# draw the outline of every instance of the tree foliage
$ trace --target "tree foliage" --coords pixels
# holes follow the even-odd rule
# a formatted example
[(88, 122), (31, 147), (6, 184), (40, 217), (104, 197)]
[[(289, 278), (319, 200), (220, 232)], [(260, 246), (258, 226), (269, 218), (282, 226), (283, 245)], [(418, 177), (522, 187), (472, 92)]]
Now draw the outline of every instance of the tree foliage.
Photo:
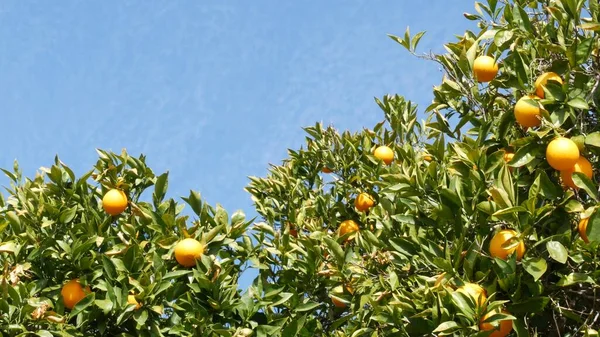
[[(442, 82), (433, 89), (433, 102), (419, 115), (416, 105), (398, 94), (375, 100), (385, 115), (381, 123), (357, 132), (343, 132), (318, 124), (306, 128), (306, 146), (290, 152), (281, 165), (272, 165), (266, 177), (251, 177), (248, 188), (261, 219), (256, 223), (237, 211), (230, 219), (223, 208), (206, 205), (195, 191), (180, 202), (166, 198), (167, 174), (155, 176), (143, 159), (101, 151), (94, 169), (78, 179), (59, 159), (33, 179), (23, 179), (18, 167), (6, 172), (12, 181), (8, 199), (0, 199), (0, 260), (2, 267), (0, 310), (0, 330), (4, 335), (75, 336), (403, 336), (451, 335), (490, 336), (483, 322), (496, 326), (508, 320), (514, 336), (597, 335), (600, 319), (600, 302), (598, 298), (600, 228), (598, 176), (600, 149), (599, 103), (600, 99), (600, 11), (598, 1), (569, 0), (505, 1), (475, 2), (476, 13), (463, 15), (477, 24), (477, 31), (467, 31), (445, 46), (444, 54), (417, 54), (418, 43), (425, 33), (389, 36), (416, 56), (439, 64), (443, 70)], [(574, 140), (580, 155), (591, 163), (594, 175), (572, 172), (573, 188), (566, 187), (560, 173), (546, 161), (548, 144), (558, 136)], [(547, 72), (555, 72), (563, 82), (550, 81), (526, 102), (540, 110), (540, 126), (524, 127), (515, 119), (514, 106), (522, 98), (536, 93), (536, 78)], [(206, 249), (194, 268), (180, 267), (172, 256), (175, 244), (186, 236), (198, 239)], [(113, 217), (102, 212), (101, 198), (112, 187), (126, 191), (129, 206), (123, 214)], [(71, 310), (65, 309), (60, 293), (63, 283), (77, 278), (92, 291)], [(494, 57), (500, 70), (490, 82), (478, 83), (472, 71), (476, 58), (485, 54)], [(251, 266), (260, 272), (248, 289), (238, 289), (239, 275)], [(384, 144), (392, 149), (395, 160), (388, 166), (373, 151)], [(492, 238), (502, 229), (512, 229), (517, 235), (499, 246)], [(354, 204), (361, 192), (370, 195), (375, 204), (364, 211)], [(509, 253), (507, 258), (490, 255), (490, 243), (498, 250), (520, 251), (523, 244), (524, 255)], [(142, 307), (127, 303), (128, 294), (134, 294)], [(479, 297), (468, 294), (479, 286), (484, 290)], [(186, 204), (192, 209), (189, 216), (182, 211)], [(579, 231), (582, 218), (588, 227)]]

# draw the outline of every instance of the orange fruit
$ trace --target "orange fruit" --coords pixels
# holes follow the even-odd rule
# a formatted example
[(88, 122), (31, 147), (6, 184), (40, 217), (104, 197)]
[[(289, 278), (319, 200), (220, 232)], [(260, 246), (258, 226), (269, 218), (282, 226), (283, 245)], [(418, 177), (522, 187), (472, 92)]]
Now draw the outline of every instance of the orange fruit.
[(426, 161), (431, 162), (433, 159), (431, 155), (427, 154), (423, 156), (423, 159)]
[(487, 56), (479, 56), (474, 60), (473, 67), (473, 71), (475, 79), (479, 82), (488, 82), (494, 79), (498, 72), (498, 66), (493, 57)]
[(392, 149), (390, 147), (386, 146), (380, 146), (375, 149), (374, 154), (375, 157), (383, 161), (386, 165), (390, 165), (392, 162), (394, 157), (394, 153)]
[(590, 218), (583, 218), (585, 219), (581, 219), (578, 225), (578, 231), (580, 235), (580, 236), (585, 243), (589, 243), (589, 240), (587, 236), (587, 227), (589, 219)]
[(362, 192), (358, 195), (355, 200), (354, 204), (358, 211), (362, 212), (367, 210), (373, 206), (374, 205), (374, 201), (372, 197), (367, 193)]
[(521, 126), (526, 127), (533, 127), (541, 125), (541, 111), (540, 106), (536, 103), (529, 102), (528, 100), (537, 100), (538, 98), (532, 95), (521, 97), (517, 102), (514, 107), (514, 115), (516, 120)]
[[(349, 233), (353, 233), (358, 231), (359, 230), (359, 226), (358, 225), (355, 221), (351, 220), (346, 220), (341, 223), (339, 228), (338, 230), (338, 234), (340, 237), (345, 235)], [(351, 240), (352, 236), (351, 234), (351, 236), (347, 238), (347, 240)]]
[(324, 173), (332, 173), (332, 170), (331, 169), (327, 167), (323, 167), (321, 171)]
[(592, 164), (584, 157), (580, 156), (577, 161), (575, 165), (570, 169), (564, 170), (560, 172), (561, 177), (563, 184), (574, 189), (579, 189), (574, 183), (572, 179), (572, 174), (575, 172), (580, 172), (584, 174), (589, 178), (592, 178), (593, 174)]
[(127, 303), (131, 305), (135, 305), (135, 306), (136, 311), (137, 309), (141, 308), (142, 305), (137, 301), (134, 295), (128, 295), (127, 299)]
[(174, 253), (176, 259), (179, 264), (185, 267), (192, 267), (196, 266), (196, 259), (200, 258), (204, 251), (204, 248), (200, 242), (192, 238), (187, 238), (182, 240), (175, 246)]
[(559, 82), (562, 86), (563, 82), (561, 78), (558, 74), (557, 74), (553, 72), (546, 72), (541, 75), (537, 78), (535, 82), (536, 94), (538, 97), (543, 98), (545, 96), (543, 88), (547, 83), (550, 80)]
[(510, 314), (506, 311), (497, 309), (492, 311), (491, 311), (486, 314), (481, 318), (480, 323), (480, 329), (483, 331), (494, 331), (488, 337), (505, 337), (509, 335), (513, 328), (512, 321), (508, 320), (496, 321), (498, 325), (494, 326), (491, 322), (485, 322), (485, 320), (492, 316), (501, 312), (506, 314)]
[(489, 252), (492, 257), (497, 257), (501, 259), (506, 260), (512, 253), (516, 251), (517, 256), (516, 257), (519, 262), (523, 256), (525, 252), (525, 246), (523, 241), (521, 241), (515, 246), (510, 248), (506, 248), (502, 247), (503, 244), (518, 235), (516, 231), (508, 229), (498, 231), (492, 238), (489, 245)]
[(462, 286), (455, 290), (464, 294), (472, 298), (479, 307), (483, 306), (487, 298), (485, 290), (477, 284), (473, 283), (466, 283)]
[(127, 202), (127, 197), (123, 191), (118, 189), (110, 189), (104, 196), (102, 200), (102, 205), (106, 213), (114, 216), (122, 213), (126, 209), (128, 201)]
[(504, 153), (503, 158), (507, 163), (511, 161), (514, 156), (514, 153), (509, 152), (505, 152), (505, 155)]
[(336, 287), (332, 289), (332, 295), (330, 296), (333, 303), (335, 307), (340, 308), (346, 308), (346, 303), (345, 303), (337, 297), (343, 294), (343, 290), (342, 286), (336, 286)]
[(69, 309), (71, 309), (87, 295), (91, 290), (88, 286), (84, 289), (81, 285), (77, 279), (73, 279), (64, 284), (61, 290), (61, 295), (63, 299), (64, 306)]
[(578, 147), (572, 140), (564, 137), (557, 137), (548, 144), (546, 151), (546, 160), (550, 166), (559, 171), (571, 169), (578, 161), (580, 154)]

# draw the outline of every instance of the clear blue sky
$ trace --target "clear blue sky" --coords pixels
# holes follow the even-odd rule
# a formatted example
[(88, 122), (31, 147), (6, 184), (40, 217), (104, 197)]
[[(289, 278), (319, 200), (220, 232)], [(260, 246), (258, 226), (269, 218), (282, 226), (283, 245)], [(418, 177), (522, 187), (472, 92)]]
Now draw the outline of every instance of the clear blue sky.
[[(289, 148), (298, 148), (304, 141), (303, 127), (319, 121), (353, 131), (372, 126), (384, 117), (372, 99), (388, 93), (398, 93), (426, 107), (432, 98), (431, 87), (440, 83), (442, 75), (436, 64), (413, 57), (385, 34), (402, 35), (407, 25), (414, 32), (428, 30), (419, 47), (420, 52), (442, 50), (442, 44), (474, 25), (462, 17), (463, 12), (473, 12), (473, 0), (365, 1), (198, 1), (32, 1), (9, 0), (0, 2), (0, 120), (2, 145), (0, 167), (10, 168), (14, 159), (18, 160), (26, 176), (33, 176), (40, 166), (50, 166), (56, 154), (79, 174), (91, 169), (97, 157), (95, 147), (119, 152), (124, 147), (133, 155), (146, 154), (150, 165), (157, 174), (170, 170), (169, 197), (187, 195), (189, 189), (199, 190), (210, 204), (221, 203), (230, 213), (240, 208), (250, 216), (255, 216), (249, 196), (244, 190), (250, 175), (265, 176), (268, 163), (280, 163)], [(6, 185), (8, 180), (2, 175), (0, 185)]]

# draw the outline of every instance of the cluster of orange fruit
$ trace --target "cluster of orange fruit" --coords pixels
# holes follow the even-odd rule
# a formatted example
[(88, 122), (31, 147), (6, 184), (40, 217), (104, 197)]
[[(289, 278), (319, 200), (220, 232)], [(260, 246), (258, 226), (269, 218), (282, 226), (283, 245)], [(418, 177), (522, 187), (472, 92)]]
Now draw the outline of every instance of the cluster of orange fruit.
[[(187, 238), (178, 242), (174, 249), (175, 260), (183, 267), (192, 267), (196, 266), (196, 260), (200, 258), (204, 252), (204, 247), (198, 240), (191, 238)], [(64, 284), (61, 290), (61, 295), (65, 307), (71, 309), (91, 292), (90, 286), (83, 287), (78, 279), (72, 279)], [(128, 205), (128, 198), (124, 191), (117, 189), (111, 189), (102, 197), (102, 206), (105, 212), (112, 216), (117, 216), (124, 212)], [(127, 300), (127, 304), (135, 306), (135, 310), (141, 308), (142, 304), (137, 301), (134, 294), (129, 294)]]
[[(591, 163), (579, 152), (584, 149), (582, 144), (579, 145), (571, 139), (564, 137), (557, 137), (548, 144), (546, 150), (546, 160), (551, 167), (559, 171), (562, 183), (566, 187), (578, 190), (572, 178), (573, 173), (580, 172), (592, 180), (593, 174), (593, 169)], [(560, 75), (553, 72), (545, 72), (538, 77), (534, 84), (535, 90), (535, 94), (530, 94), (519, 99), (514, 107), (514, 115), (518, 124), (526, 128), (540, 126), (542, 118), (541, 113), (543, 107), (537, 102), (531, 102), (545, 98), (545, 94), (544, 90), (549, 81), (555, 82), (556, 84), (563, 85), (563, 81)], [(481, 82), (488, 82), (494, 79), (498, 72), (498, 65), (492, 57), (488, 56), (479, 56), (474, 60), (473, 70), (475, 79)], [(586, 232), (588, 219), (586, 218), (580, 220), (578, 227), (578, 231), (582, 239), (587, 243), (589, 242)], [(504, 159), (509, 162), (514, 155), (513, 153), (506, 153)]]
[[(347, 235), (346, 242), (350, 241), (354, 238), (353, 234), (359, 231), (360, 227), (356, 221), (349, 219), (341, 222), (338, 229), (338, 236), (343, 237)], [(354, 205), (357, 211), (361, 212), (365, 212), (374, 206), (375, 202), (372, 196), (365, 192), (360, 192), (354, 200)], [(381, 161), (386, 165), (391, 165), (394, 159), (394, 151), (388, 146), (383, 145), (375, 148), (373, 152), (374, 157)], [(341, 295), (345, 291), (350, 294), (354, 294), (352, 287), (348, 285), (344, 287), (340, 285), (332, 289), (331, 300), (335, 307), (340, 308), (345, 308), (346, 304), (337, 295)], [(321, 171), (324, 173), (333, 173), (332, 169), (324, 166)], [(291, 227), (290, 232), (293, 236), (297, 237), (297, 231)]]

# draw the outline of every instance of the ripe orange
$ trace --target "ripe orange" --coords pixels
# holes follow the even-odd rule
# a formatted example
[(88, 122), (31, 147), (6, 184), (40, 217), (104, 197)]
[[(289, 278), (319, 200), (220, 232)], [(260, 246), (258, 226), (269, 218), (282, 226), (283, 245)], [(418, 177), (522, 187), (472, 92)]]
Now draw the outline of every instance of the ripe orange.
[(192, 238), (187, 238), (182, 240), (175, 246), (174, 253), (176, 259), (179, 264), (185, 267), (192, 267), (196, 266), (196, 259), (200, 258), (204, 251), (204, 248), (201, 243), (196, 240)]
[(526, 127), (533, 127), (541, 125), (541, 111), (540, 106), (536, 103), (528, 102), (528, 100), (537, 100), (538, 98), (532, 95), (524, 96), (518, 100), (514, 107), (514, 115), (516, 120), (521, 126)]
[[(512, 321), (510, 320), (503, 320), (498, 322), (498, 326), (495, 327), (491, 322), (485, 322), (485, 320), (494, 315), (500, 313), (500, 309), (496, 309), (489, 312), (482, 317), (480, 321), (480, 329), (483, 331), (490, 331), (494, 330), (495, 331), (488, 336), (491, 337), (505, 337), (509, 335), (513, 328)], [(502, 310), (502, 313), (509, 314), (506, 310)]]
[(374, 205), (374, 201), (372, 197), (367, 193), (362, 192), (358, 195), (355, 200), (354, 204), (358, 211), (362, 212), (367, 210), (373, 206)]
[(545, 96), (543, 88), (547, 83), (550, 80), (559, 82), (562, 86), (563, 82), (561, 78), (558, 74), (557, 74), (553, 72), (546, 72), (539, 76), (535, 81), (536, 95), (541, 98), (544, 98)]
[(333, 304), (334, 304), (335, 307), (340, 308), (346, 308), (346, 303), (337, 298), (341, 295), (343, 294), (343, 290), (342, 286), (336, 286), (336, 287), (332, 289), (332, 295), (330, 296)]
[(137, 301), (134, 295), (128, 295), (127, 299), (127, 303), (131, 305), (135, 305), (135, 306), (136, 311), (137, 309), (141, 308), (142, 305)]
[(392, 162), (394, 157), (394, 153), (392, 149), (390, 147), (386, 146), (380, 146), (375, 149), (374, 154), (375, 157), (383, 161), (386, 165), (390, 165)]
[(479, 307), (483, 306), (487, 298), (486, 292), (482, 287), (477, 284), (473, 283), (466, 283), (455, 291), (460, 292), (466, 295), (471, 297), (474, 301)]
[(479, 82), (488, 82), (494, 79), (498, 72), (498, 66), (493, 57), (487, 56), (478, 56), (474, 61), (473, 67), (473, 71), (475, 79)]
[(507, 163), (511, 161), (514, 156), (514, 153), (509, 152), (505, 152), (505, 155), (504, 153), (503, 158)]
[(579, 189), (574, 183), (572, 179), (572, 174), (575, 172), (580, 172), (584, 174), (589, 178), (592, 178), (593, 174), (592, 164), (584, 157), (580, 156), (577, 161), (575, 165), (570, 169), (564, 170), (560, 172), (561, 177), (563, 184), (574, 189)]
[[(358, 231), (359, 230), (359, 226), (358, 225), (355, 221), (351, 220), (346, 220), (341, 223), (339, 228), (338, 231), (338, 235), (341, 237), (349, 233), (353, 233)], [(352, 235), (350, 235), (347, 239), (347, 240), (351, 240), (352, 239)]]
[(564, 137), (557, 137), (548, 144), (546, 151), (546, 160), (550, 166), (559, 171), (571, 169), (578, 161), (580, 154), (578, 147), (572, 140)]
[(587, 227), (589, 219), (590, 218), (583, 218), (585, 219), (581, 219), (578, 225), (578, 231), (582, 239), (586, 244), (589, 243), (589, 240), (587, 236)]
[(332, 170), (331, 169), (327, 167), (323, 167), (321, 171), (324, 173), (332, 173)]
[(501, 230), (494, 235), (490, 242), (489, 247), (489, 252), (492, 257), (497, 257), (501, 259), (506, 260), (516, 249), (516, 257), (519, 262), (523, 256), (525, 252), (525, 246), (522, 240), (515, 246), (507, 249), (502, 247), (503, 244), (508, 241), (513, 237), (518, 236), (517, 232), (513, 230), (508, 229), (506, 230)]
[(120, 214), (126, 209), (128, 201), (127, 202), (127, 197), (122, 190), (114, 189), (110, 189), (104, 196), (102, 202), (103, 207), (106, 212), (107, 213), (114, 216)]
[(64, 306), (69, 309), (71, 309), (89, 293), (92, 291), (88, 286), (84, 289), (79, 282), (78, 279), (73, 279), (64, 284), (61, 290), (61, 295), (63, 299)]

